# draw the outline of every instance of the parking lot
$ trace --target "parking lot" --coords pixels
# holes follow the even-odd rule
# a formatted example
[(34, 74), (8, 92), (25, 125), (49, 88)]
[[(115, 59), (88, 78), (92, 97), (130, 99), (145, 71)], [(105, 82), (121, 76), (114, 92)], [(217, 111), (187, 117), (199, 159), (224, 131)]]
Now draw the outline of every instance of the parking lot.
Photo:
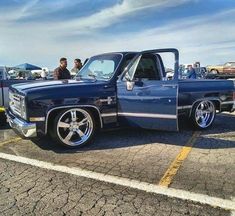
[(127, 128), (120, 130), (101, 132), (96, 138), (91, 145), (78, 149), (65, 149), (57, 145), (47, 138), (39, 138), (32, 140), (22, 140), (9, 127), (1, 128), (0, 137), (0, 215), (7, 215), (107, 215), (233, 215), (235, 210), (235, 115), (227, 113), (218, 115), (212, 129), (204, 131), (194, 131), (189, 127), (187, 122), (182, 122), (184, 126), (179, 133), (134, 129)]

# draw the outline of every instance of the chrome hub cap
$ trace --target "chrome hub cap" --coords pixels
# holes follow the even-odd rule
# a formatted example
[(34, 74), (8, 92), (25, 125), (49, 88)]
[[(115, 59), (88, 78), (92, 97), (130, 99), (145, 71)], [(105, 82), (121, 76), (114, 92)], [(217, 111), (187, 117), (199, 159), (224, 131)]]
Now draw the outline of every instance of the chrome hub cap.
[(196, 108), (195, 115), (196, 123), (197, 123), (199, 127), (204, 128), (208, 128), (206, 127), (210, 126), (214, 119), (215, 115), (215, 109), (214, 104), (210, 101), (201, 101)]
[(73, 146), (78, 146), (82, 144), (88, 140), (92, 133), (93, 129), (93, 123), (92, 119), (90, 115), (87, 111), (78, 108), (74, 108), (74, 109), (69, 110), (62, 115), (59, 120), (57, 126), (57, 132), (59, 137), (62, 142), (68, 145)]

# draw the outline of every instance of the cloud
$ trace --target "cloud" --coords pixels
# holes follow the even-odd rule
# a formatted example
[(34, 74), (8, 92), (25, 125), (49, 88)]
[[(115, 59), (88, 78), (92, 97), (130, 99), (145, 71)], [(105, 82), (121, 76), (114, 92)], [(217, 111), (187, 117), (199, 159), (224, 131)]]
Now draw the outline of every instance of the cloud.
[(27, 17), (30, 12), (30, 8), (31, 9), (40, 1), (38, 0), (32, 0), (25, 2), (24, 1), (17, 3), (19, 2), (15, 2), (15, 3), (10, 9), (8, 8), (4, 8), (4, 7), (0, 10), (1, 12), (0, 22), (10, 22), (15, 21), (23, 17)]
[(88, 33), (92, 30), (103, 28), (107, 27), (117, 22), (121, 19), (135, 12), (152, 8), (150, 9), (160, 10), (169, 7), (174, 7), (185, 3), (191, 1), (189, 0), (137, 0), (139, 1), (133, 0), (124, 0), (120, 3), (118, 3), (112, 6), (113, 7), (106, 8), (98, 12), (93, 14), (90, 16), (78, 18), (64, 23), (60, 23), (61, 28), (66, 29), (70, 28), (75, 29), (76, 29), (76, 33), (80, 34), (83, 33)]
[[(112, 51), (139, 50), (167, 47), (175, 47), (180, 50), (181, 62), (188, 63), (196, 61), (200, 61), (204, 64), (222, 63), (233, 60), (232, 57), (235, 56), (235, 30), (233, 27), (235, 20), (235, 9), (225, 10), (219, 13), (209, 14), (202, 16), (189, 17), (176, 20), (165, 25), (165, 26), (139, 30), (135, 32), (114, 32), (111, 34), (106, 34), (101, 30), (108, 25), (112, 25), (124, 18), (128, 20), (129, 15), (135, 16), (135, 12), (142, 10), (147, 10), (144, 1), (125, 0), (118, 4), (113, 6), (110, 13), (110, 8), (102, 10), (103, 15), (99, 12), (90, 16), (94, 18), (85, 17), (67, 22), (54, 22), (20, 23), (8, 22), (4, 22), (0, 29), (0, 64), (14, 65), (25, 62), (34, 63), (43, 66), (49, 66), (51, 69), (57, 66), (59, 57), (65, 56), (71, 59), (79, 57), (84, 59), (95, 54)], [(173, 7), (186, 1), (158, 1), (148, 0), (148, 4), (150, 4), (153, 11), (162, 9), (165, 7)], [(77, 28), (87, 33), (85, 36), (81, 35), (75, 37), (71, 37)], [(25, 11), (24, 16), (28, 13), (29, 9)], [(105, 24), (101, 21), (106, 17)], [(38, 7), (38, 3), (32, 7)], [(96, 23), (93, 27), (92, 21)], [(97, 33), (97, 29), (100, 29), (99, 33)]]
[(204, 65), (215, 63), (223, 63), (231, 59), (235, 54), (235, 29), (231, 28), (235, 20), (235, 9), (231, 9), (212, 15), (191, 17), (190, 19), (179, 19), (163, 27), (159, 27), (153, 28), (139, 32), (117, 34), (111, 37), (101, 36), (94, 41), (87, 39), (86, 42), (93, 49), (88, 49), (84, 45), (80, 47), (81, 53), (87, 53), (88, 56), (95, 53), (126, 50), (141, 50), (168, 47), (175, 47), (180, 50), (181, 62), (189, 63), (196, 61), (201, 61)]
[[(0, 22), (5, 23), (5, 24), (17, 22), (18, 25), (22, 23), (23, 24), (29, 22), (36, 24), (38, 24), (37, 22), (42, 20), (39, 18), (47, 18), (48, 15), (55, 13), (59, 11), (62, 13), (67, 9), (82, 3), (87, 0), (79, 0), (79, 3), (75, 0), (74, 1), (68, 0), (42, 1), (44, 0), (22, 0), (20, 1), (15, 1), (10, 5), (12, 6), (4, 6), (4, 3), (1, 8), (0, 6), (0, 11), (1, 15), (0, 18)], [(36, 19), (34, 21), (34, 18), (38, 18)]]

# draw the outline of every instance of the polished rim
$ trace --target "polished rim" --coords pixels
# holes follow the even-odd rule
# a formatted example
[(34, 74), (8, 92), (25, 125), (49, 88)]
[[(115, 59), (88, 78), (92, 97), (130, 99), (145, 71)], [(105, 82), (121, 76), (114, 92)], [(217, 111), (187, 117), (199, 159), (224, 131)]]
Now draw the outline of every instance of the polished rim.
[(196, 122), (200, 128), (205, 128), (209, 126), (210, 126), (214, 119), (215, 115), (215, 109), (214, 104), (210, 101), (203, 101), (199, 103), (196, 108), (195, 115)]
[(61, 141), (66, 144), (72, 146), (78, 146), (84, 143), (88, 140), (92, 133), (93, 129), (93, 122), (91, 117), (89, 113), (86, 111), (82, 109), (74, 108), (76, 109), (71, 109), (67, 111), (60, 117), (58, 122), (57, 125), (57, 133)]

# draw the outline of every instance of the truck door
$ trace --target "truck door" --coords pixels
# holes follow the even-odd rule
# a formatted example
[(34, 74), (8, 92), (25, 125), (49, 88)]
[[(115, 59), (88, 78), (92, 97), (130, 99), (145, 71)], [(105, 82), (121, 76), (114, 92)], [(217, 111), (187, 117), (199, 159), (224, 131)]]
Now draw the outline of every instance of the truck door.
[(177, 79), (169, 80), (164, 80), (163, 76), (164, 72), (164, 68), (161, 61), (156, 53), (142, 53), (131, 62), (127, 68), (126, 72), (120, 78), (117, 83), (118, 114), (118, 119), (121, 123), (144, 128), (175, 131), (178, 130), (177, 105), (178, 103), (178, 84)]

